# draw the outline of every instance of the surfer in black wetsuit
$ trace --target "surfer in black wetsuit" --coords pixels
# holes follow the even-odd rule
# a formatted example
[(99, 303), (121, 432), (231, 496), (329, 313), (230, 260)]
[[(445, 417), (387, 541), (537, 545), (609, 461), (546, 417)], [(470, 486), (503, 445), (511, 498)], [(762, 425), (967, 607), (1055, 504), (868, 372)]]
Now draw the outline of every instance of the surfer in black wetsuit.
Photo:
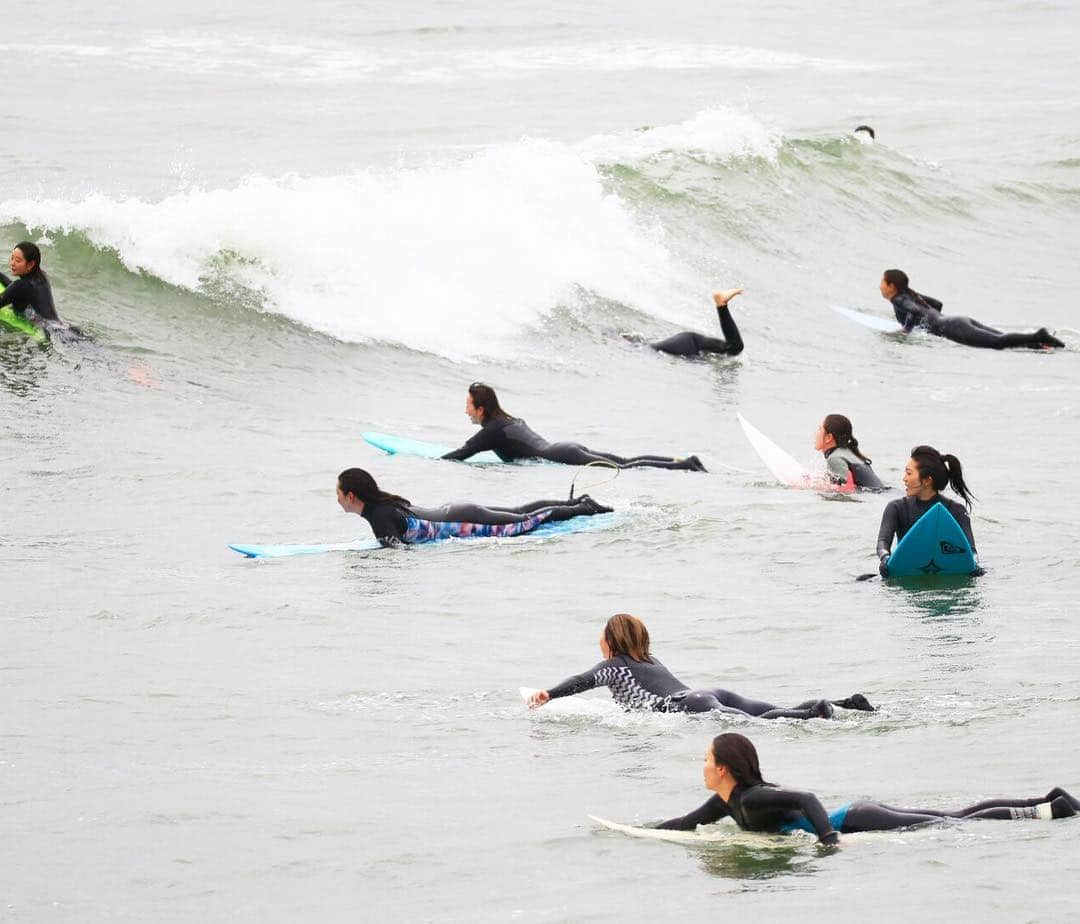
[(1066, 344), (1049, 333), (1045, 327), (1033, 332), (1002, 332), (969, 317), (959, 316), (946, 316), (942, 314), (943, 304), (939, 301), (910, 289), (908, 277), (902, 270), (890, 269), (885, 271), (879, 286), (882, 296), (891, 302), (897, 319), (906, 334), (919, 324), (930, 333), (962, 344), (980, 348), (1002, 349), (1016, 347), (1042, 348), (1047, 347), (1063, 348)]
[(615, 700), (626, 709), (666, 712), (720, 712), (766, 718), (830, 718), (833, 714), (833, 705), (863, 711), (874, 711), (864, 695), (856, 694), (843, 700), (810, 700), (788, 709), (743, 697), (738, 694), (719, 688), (692, 690), (672, 675), (649, 651), (649, 632), (641, 620), (629, 614), (617, 614), (608, 620), (598, 642), (604, 660), (588, 671), (570, 678), (552, 688), (534, 693), (528, 703), (530, 708), (540, 707), (553, 699), (576, 694), (601, 686), (608, 686)]
[(736, 356), (744, 350), (744, 344), (738, 329), (728, 307), (730, 300), (743, 292), (742, 287), (731, 290), (720, 291), (713, 294), (723, 338), (717, 338), (690, 331), (683, 331), (660, 341), (649, 344), (652, 349), (672, 355), (688, 357), (696, 357), (705, 354), (718, 354)]
[[(968, 512), (972, 504), (973, 496), (964, 481), (960, 461), (952, 454), (941, 454), (931, 446), (915, 446), (905, 466), (902, 482), (907, 496), (890, 502), (883, 512), (876, 549), (880, 564), (879, 571), (882, 577), (888, 577), (888, 562), (892, 549), (893, 538), (902, 539), (920, 517), (937, 503), (943, 504), (955, 518), (969, 541), (973, 554), (977, 554)], [(963, 500), (964, 504), (943, 497), (938, 493), (950, 485)]]
[(872, 468), (872, 461), (860, 451), (858, 441), (853, 435), (851, 422), (846, 416), (838, 414), (828, 414), (815, 435), (815, 449), (825, 454), (829, 479), (838, 485), (848, 485), (849, 489), (883, 490), (884, 486)]
[(1057, 819), (1074, 816), (1080, 811), (1080, 802), (1061, 788), (1054, 788), (1044, 796), (1027, 799), (990, 799), (956, 811), (915, 808), (898, 808), (871, 801), (855, 801), (828, 814), (815, 794), (785, 789), (763, 780), (756, 749), (745, 736), (734, 732), (716, 736), (706, 752), (703, 773), (705, 787), (716, 793), (694, 812), (658, 824), (661, 829), (693, 831), (698, 825), (713, 823), (729, 816), (744, 830), (777, 834), (803, 830), (816, 834), (823, 844), (838, 846), (840, 833), (888, 830), (942, 822), (948, 819)]
[(480, 431), (472, 437), (460, 448), (443, 455), (443, 459), (462, 461), (482, 451), (492, 451), (505, 462), (535, 458), (570, 465), (583, 465), (599, 463), (622, 469), (647, 467), (704, 472), (705, 468), (695, 454), (682, 459), (651, 455), (628, 457), (592, 450), (576, 442), (549, 442), (532, 430), (523, 419), (513, 417), (502, 409), (494, 389), (482, 383), (472, 383), (468, 389), (465, 410), (470, 419), (480, 426)]
[(32, 312), (29, 320), (39, 319), (44, 322), (61, 322), (56, 311), (49, 281), (41, 266), (41, 253), (36, 244), (23, 241), (13, 247), (9, 263), (11, 273), (17, 277), (14, 281), (5, 274), (0, 273), (0, 281), (5, 287), (0, 296), (0, 307), (10, 304), (15, 313), (26, 318), (28, 309)]
[(612, 508), (602, 506), (586, 495), (570, 500), (539, 500), (516, 507), (491, 507), (468, 503), (446, 505), (436, 508), (422, 508), (401, 497), (381, 490), (371, 475), (363, 469), (353, 468), (340, 473), (337, 484), (337, 502), (346, 512), (359, 514), (368, 521), (376, 538), (385, 546), (414, 543), (454, 537), (513, 536), (531, 531), (546, 522), (556, 522), (578, 517), (611, 512)]

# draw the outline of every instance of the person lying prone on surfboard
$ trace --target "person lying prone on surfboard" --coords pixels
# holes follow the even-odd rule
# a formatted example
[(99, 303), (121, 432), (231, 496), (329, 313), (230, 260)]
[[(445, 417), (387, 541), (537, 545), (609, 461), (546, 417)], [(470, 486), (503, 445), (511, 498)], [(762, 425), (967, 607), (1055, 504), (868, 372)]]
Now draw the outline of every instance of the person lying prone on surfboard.
[(641, 619), (624, 613), (611, 616), (600, 635), (599, 644), (604, 660), (589, 670), (566, 680), (554, 687), (534, 692), (528, 700), (528, 708), (537, 708), (556, 698), (573, 695), (601, 686), (607, 686), (616, 702), (627, 709), (666, 712), (702, 713), (717, 712), (767, 718), (832, 718), (834, 705), (862, 711), (875, 711), (864, 695), (858, 693), (842, 700), (829, 701), (824, 699), (809, 700), (791, 708), (782, 708), (766, 702), (752, 700), (727, 690), (715, 688), (693, 690), (673, 676), (649, 651), (649, 633)]
[(602, 506), (586, 494), (572, 500), (539, 500), (516, 507), (492, 507), (469, 503), (447, 504), (437, 508), (420, 508), (404, 498), (381, 490), (372, 476), (365, 470), (353, 468), (342, 471), (337, 480), (337, 501), (345, 512), (358, 514), (367, 520), (375, 536), (384, 546), (422, 542), (455, 537), (501, 537), (517, 535), (531, 531), (544, 523), (611, 512), (612, 508)]
[(838, 846), (840, 834), (888, 830), (944, 822), (950, 819), (1057, 819), (1074, 816), (1080, 811), (1080, 802), (1061, 788), (1054, 788), (1043, 796), (1025, 799), (991, 799), (954, 811), (918, 808), (898, 808), (877, 802), (862, 800), (848, 803), (828, 814), (814, 793), (787, 789), (764, 780), (756, 750), (751, 741), (741, 734), (727, 733), (715, 737), (705, 753), (703, 773), (704, 785), (715, 794), (694, 812), (658, 824), (660, 829), (693, 831), (698, 825), (713, 823), (730, 816), (741, 829), (776, 834), (803, 830), (816, 835), (824, 845)]

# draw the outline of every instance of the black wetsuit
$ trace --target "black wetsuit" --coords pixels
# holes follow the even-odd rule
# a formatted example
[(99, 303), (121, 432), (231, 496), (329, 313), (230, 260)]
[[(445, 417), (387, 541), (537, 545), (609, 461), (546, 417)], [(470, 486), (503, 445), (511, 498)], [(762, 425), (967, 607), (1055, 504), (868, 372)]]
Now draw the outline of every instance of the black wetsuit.
[(522, 419), (506, 416), (485, 420), (477, 433), (460, 448), (444, 455), (443, 459), (462, 461), (482, 451), (492, 451), (505, 462), (535, 458), (570, 465), (584, 465), (594, 462), (604, 462), (620, 468), (650, 467), (704, 472), (704, 467), (695, 456), (680, 459), (651, 455), (624, 457), (592, 450), (576, 442), (549, 442), (535, 432)]
[(863, 460), (850, 449), (843, 447), (834, 447), (824, 452), (830, 477), (839, 484), (847, 483), (849, 472), (856, 487), (871, 490), (883, 490), (884, 486), (872, 468), (869, 460)]
[(1019, 347), (1065, 346), (1062, 342), (1053, 336), (1044, 328), (1031, 332), (1002, 332), (969, 317), (942, 315), (942, 302), (910, 290), (899, 294), (891, 300), (897, 319), (907, 333), (917, 325), (921, 325), (932, 334), (963, 344), (981, 348), (999, 349)]
[(787, 790), (765, 783), (733, 788), (727, 803), (716, 794), (692, 813), (663, 822), (657, 828), (692, 831), (699, 825), (713, 823), (729, 816), (744, 830), (777, 833), (805, 830), (817, 834), (822, 843), (835, 844), (840, 833), (887, 830), (939, 822), (949, 819), (992, 819), (1057, 818), (1070, 817), (1080, 811), (1080, 802), (1059, 787), (1044, 796), (1028, 799), (990, 799), (956, 811), (898, 808), (871, 801), (858, 801), (846, 804), (831, 813), (826, 813), (820, 801), (812, 793)]
[(900, 541), (920, 517), (936, 504), (941, 502), (954, 517), (964, 532), (970, 544), (973, 553), (977, 553), (969, 516), (963, 505), (958, 502), (936, 494), (931, 500), (925, 501), (913, 496), (906, 496), (892, 501), (886, 505), (882, 516), (876, 550), (879, 559), (891, 553), (893, 537)]
[(725, 339), (710, 337), (692, 331), (684, 331), (650, 345), (652, 349), (673, 355), (684, 356), (699, 356), (705, 353), (725, 354), (735, 356), (743, 351), (744, 343), (727, 305), (717, 308), (720, 326)]
[(746, 786), (735, 786), (726, 802), (718, 795), (714, 795), (696, 810), (686, 815), (663, 822), (658, 827), (664, 829), (693, 831), (698, 825), (713, 823), (729, 816), (744, 830), (774, 833), (783, 833), (802, 826), (801, 822), (805, 819), (822, 842), (834, 844), (838, 841), (838, 834), (829, 815), (814, 794), (783, 789), (767, 783)]
[[(589, 516), (611, 510), (599, 505), (586, 494), (574, 500), (539, 500), (516, 507), (489, 507), (471, 503), (449, 504), (436, 508), (424, 508), (413, 505), (404, 506), (386, 503), (366, 503), (361, 516), (367, 520), (376, 538), (385, 546), (443, 538), (453, 535), (476, 536), (493, 534), (510, 535), (531, 530), (541, 523), (562, 521), (578, 516)], [(519, 530), (490, 533), (473, 527), (520, 526)]]
[(10, 304), (16, 313), (24, 316), (28, 308), (32, 309), (37, 316), (45, 321), (59, 322), (60, 319), (56, 311), (50, 285), (44, 273), (36, 272), (12, 280), (7, 276), (0, 272), (0, 280), (6, 288), (0, 294), (0, 307)]
[[(715, 711), (744, 714), (765, 718), (794, 718), (803, 719), (832, 716), (831, 702), (824, 700), (810, 700), (790, 709), (784, 709), (765, 702), (752, 700), (720, 688), (692, 690), (676, 678), (654, 656), (651, 662), (642, 662), (623, 655), (602, 661), (584, 673), (571, 677), (547, 691), (551, 699), (574, 695), (601, 686), (607, 686), (616, 702), (625, 708), (663, 712), (690, 712), (695, 713)], [(868, 711), (873, 709), (860, 694), (837, 702), (836, 705)]]

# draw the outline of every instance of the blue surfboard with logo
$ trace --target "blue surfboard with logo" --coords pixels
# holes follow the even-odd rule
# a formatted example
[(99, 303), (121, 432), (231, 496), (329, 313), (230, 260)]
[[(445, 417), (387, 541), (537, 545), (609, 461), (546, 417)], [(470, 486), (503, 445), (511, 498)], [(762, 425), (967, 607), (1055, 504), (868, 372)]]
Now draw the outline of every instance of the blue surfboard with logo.
[(920, 518), (897, 545), (888, 562), (889, 578), (932, 575), (970, 575), (978, 567), (969, 541), (956, 519), (942, 503), (936, 503)]

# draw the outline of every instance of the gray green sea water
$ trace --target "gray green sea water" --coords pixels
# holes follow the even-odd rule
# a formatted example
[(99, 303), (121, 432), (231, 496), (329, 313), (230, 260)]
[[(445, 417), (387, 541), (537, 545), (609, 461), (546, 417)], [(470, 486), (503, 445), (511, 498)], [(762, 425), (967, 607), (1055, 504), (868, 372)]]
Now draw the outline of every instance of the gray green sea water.
[[(681, 4), (367, 3), (190, 3), (125, 9), (43, 0), (4, 38), (6, 141), (0, 148), (0, 223), (5, 241), (39, 240), (61, 314), (94, 334), (94, 348), (40, 347), (0, 332), (0, 818), (0, 919), (15, 921), (652, 921), (688, 918), (1068, 921), (1079, 915), (1080, 827), (1073, 823), (985, 823), (849, 838), (839, 854), (821, 854), (809, 838), (731, 837), (697, 849), (598, 832), (586, 814), (642, 823), (684, 813), (704, 801), (700, 761), (712, 735), (734, 729), (755, 740), (768, 779), (815, 792), (829, 808), (858, 797), (943, 806), (1079, 786), (1076, 600), (1080, 376), (1074, 278), (1080, 198), (1075, 4), (1050, 2)], [(484, 543), (254, 563), (228, 552), (227, 542), (343, 542), (367, 531), (334, 502), (334, 475), (356, 464), (416, 502), (519, 502), (564, 493), (574, 472), (557, 466), (479, 468), (381, 456), (359, 439), (368, 428), (457, 445), (473, 432), (462, 411), (466, 384), (480, 378), (542, 434), (617, 452), (700, 453), (709, 475), (631, 471), (590, 491), (626, 514), (617, 529), (544, 541)], [(737, 410), (810, 466), (813, 434), (824, 413), (845, 412), (883, 479), (896, 484), (910, 447), (925, 442), (960, 456), (977, 499), (972, 522), (987, 575), (976, 582), (910, 588), (853, 580), (869, 570), (883, 498), (832, 499), (775, 485), (738, 429)], [(600, 626), (619, 610), (645, 618), (658, 656), (683, 680), (780, 702), (863, 691), (881, 710), (806, 723), (623, 713), (601, 692), (528, 713), (516, 688), (548, 686), (597, 662)], [(893, 265), (954, 312), (1007, 326), (1059, 328), (1071, 349), (1054, 354), (978, 351), (931, 339), (906, 343), (859, 328), (830, 310), (837, 303), (885, 314), (876, 281)], [(733, 307), (748, 348), (737, 360), (680, 362), (627, 345), (618, 332), (713, 331), (712, 288), (740, 284), (748, 291)], [(878, 130), (872, 145), (851, 133), (862, 122)]]

